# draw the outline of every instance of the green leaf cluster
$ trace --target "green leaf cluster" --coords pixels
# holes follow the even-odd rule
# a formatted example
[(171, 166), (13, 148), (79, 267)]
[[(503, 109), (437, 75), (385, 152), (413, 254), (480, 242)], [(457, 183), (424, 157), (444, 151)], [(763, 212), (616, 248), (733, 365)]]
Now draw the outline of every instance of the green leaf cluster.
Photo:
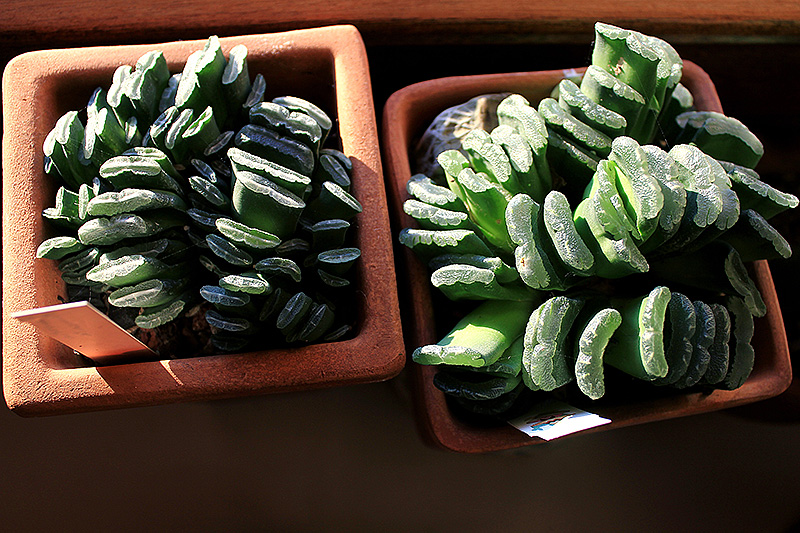
[(797, 197), (777, 190), (761, 180), (754, 169), (764, 151), (760, 142), (741, 122), (725, 115), (694, 110), (692, 94), (681, 84), (682, 60), (669, 44), (660, 39), (597, 22), (591, 65), (580, 78), (563, 79), (549, 96), (534, 105), (519, 94), (504, 96), (496, 107), (496, 125), (489, 131), (476, 129), (460, 137), (460, 148), (450, 147), (437, 155), (441, 175), (411, 177), (405, 209), (419, 227), (402, 229), (398, 238), (431, 267), (431, 282), (449, 299), (482, 301), (439, 344), (417, 348), (413, 361), (440, 366), (434, 384), (465, 407), (478, 413), (498, 413), (512, 407), (523, 390), (553, 391), (575, 382), (582, 393), (593, 400), (605, 395), (604, 367), (659, 386), (738, 388), (753, 368), (753, 316), (763, 316), (767, 310), (745, 262), (790, 256), (789, 246), (767, 219), (798, 204)]
[(226, 53), (214, 35), (188, 58), (181, 72), (171, 73), (161, 51), (146, 52), (133, 66), (119, 66), (108, 88), (96, 88), (85, 109), (64, 114), (44, 141), (45, 171), (60, 182), (54, 205), (42, 214), (60, 234), (41, 243), (36, 256), (57, 261), (73, 298), (100, 300), (101, 308), (131, 308), (137, 326), (149, 330), (204, 311), (216, 352), (338, 339), (351, 331), (356, 314), (354, 271), (361, 254), (352, 244), (351, 225), (362, 207), (351, 191), (352, 161), (338, 149), (334, 121), (316, 104), (295, 96), (269, 96), (268, 82), (261, 73), (250, 76), (245, 45), (236, 45)]

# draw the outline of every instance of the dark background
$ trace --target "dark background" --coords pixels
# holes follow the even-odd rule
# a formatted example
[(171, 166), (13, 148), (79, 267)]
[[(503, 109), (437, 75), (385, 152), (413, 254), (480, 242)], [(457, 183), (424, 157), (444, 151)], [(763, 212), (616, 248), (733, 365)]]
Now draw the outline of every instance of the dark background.
[[(615, 430), (484, 456), (461, 455), (425, 447), (416, 432), (405, 374), (390, 382), (286, 395), (26, 419), (0, 408), (0, 531), (171, 530), (232, 531), (414, 531), (509, 531), (515, 528), (552, 531), (631, 530), (786, 531), (800, 523), (800, 405), (797, 391), (743, 408)], [(726, 114), (739, 118), (765, 143), (766, 153), (758, 171), (777, 187), (800, 195), (798, 176), (800, 38), (791, 28), (773, 36), (768, 31), (746, 37), (684, 33), (667, 36), (683, 57), (701, 65), (714, 80)], [(411, 83), (441, 76), (576, 67), (589, 63), (591, 33), (541, 39), (492, 34), (435, 36), (416, 29), (413, 39), (372, 29), (364, 33), (370, 62), (377, 117), (390, 93)], [(91, 34), (0, 39), (0, 63), (30, 49), (81, 44), (112, 44), (206, 37), (189, 29), (178, 35), (165, 30), (145, 36)], [(771, 263), (796, 369), (800, 339), (796, 258)], [(796, 212), (778, 216), (773, 222), (798, 252), (800, 245)]]

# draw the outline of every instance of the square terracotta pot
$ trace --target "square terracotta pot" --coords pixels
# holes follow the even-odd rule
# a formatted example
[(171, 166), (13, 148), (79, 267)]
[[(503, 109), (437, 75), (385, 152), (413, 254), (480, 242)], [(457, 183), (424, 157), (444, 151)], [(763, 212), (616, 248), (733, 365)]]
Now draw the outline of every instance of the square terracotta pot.
[(307, 99), (335, 113), (343, 150), (353, 161), (352, 191), (364, 207), (354, 224), (355, 244), (363, 253), (357, 269), (358, 319), (353, 339), (298, 348), (170, 360), (167, 353), (164, 360), (94, 368), (80, 367), (71, 349), (37, 332), (32, 326), (10, 318), (9, 313), (54, 304), (65, 290), (54, 261), (35, 260), (35, 250), (46, 234), (41, 211), (52, 204), (56, 185), (44, 176), (42, 146), (45, 136), (64, 112), (84, 107), (94, 87), (109, 85), (114, 71), (121, 64), (133, 65), (142, 54), (153, 49), (162, 50), (173, 72), (181, 70), (190, 53), (203, 47), (204, 41), (187, 41), (154, 45), (102, 47), (32, 52), (10, 61), (3, 76), (4, 137), (3, 142), (3, 380), (6, 404), (21, 415), (40, 415), (280, 392), (384, 380), (398, 374), (405, 364), (396, 289), (392, 246), (367, 58), (361, 35), (352, 25), (219, 39), (225, 52), (238, 43), (247, 45), (250, 74), (263, 73), (268, 81), (267, 97), (289, 94)]
[[(582, 69), (562, 70), (469, 76), (435, 79), (415, 84), (395, 92), (388, 100), (383, 113), (383, 148), (390, 185), (390, 204), (396, 228), (414, 227), (415, 223), (403, 210), (403, 203), (408, 197), (405, 186), (411, 174), (410, 156), (417, 140), (427, 126), (441, 111), (482, 94), (501, 92), (521, 93), (535, 106), (566, 76)], [(765, 260), (753, 264), (752, 272), (768, 307), (768, 314), (757, 320), (753, 343), (756, 353), (755, 369), (744, 385), (735, 391), (717, 390), (709, 394), (694, 392), (612, 406), (599, 402), (584, 408), (610, 419), (611, 423), (574, 434), (578, 435), (733, 407), (778, 395), (788, 387), (792, 379), (790, 357), (782, 316), (769, 268)], [(436, 368), (409, 362), (420, 432), (434, 445), (460, 452), (486, 452), (537, 444), (546, 441), (529, 437), (511, 426), (483, 427), (467, 424), (453, 414), (447, 405), (445, 395), (432, 385)], [(401, 295), (409, 295), (402, 302), (406, 348), (409, 354), (417, 347), (438, 342), (436, 319), (428, 271), (410, 250), (401, 246), (397, 254), (407, 276), (400, 281)], [(696, 107), (703, 110), (723, 111), (712, 81), (700, 67), (686, 60), (682, 82), (693, 93)]]

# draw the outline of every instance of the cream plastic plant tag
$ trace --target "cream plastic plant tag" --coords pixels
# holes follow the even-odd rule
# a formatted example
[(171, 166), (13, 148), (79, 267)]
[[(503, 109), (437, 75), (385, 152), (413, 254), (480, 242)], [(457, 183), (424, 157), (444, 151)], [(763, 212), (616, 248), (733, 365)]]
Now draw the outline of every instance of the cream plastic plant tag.
[(157, 354), (85, 300), (11, 313), (11, 317), (34, 325), (40, 332), (53, 338), (100, 364), (106, 364), (155, 358)]

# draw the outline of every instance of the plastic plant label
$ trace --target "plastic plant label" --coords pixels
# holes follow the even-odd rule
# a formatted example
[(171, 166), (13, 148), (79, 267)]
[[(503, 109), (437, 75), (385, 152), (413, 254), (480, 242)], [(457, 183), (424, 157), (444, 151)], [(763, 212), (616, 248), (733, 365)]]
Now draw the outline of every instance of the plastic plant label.
[(524, 415), (508, 420), (509, 424), (531, 437), (538, 437), (548, 441), (573, 433), (612, 422), (598, 415), (581, 410), (559, 401), (552, 400), (537, 405)]
[(125, 360), (141, 360), (155, 358), (157, 354), (86, 301), (81, 301), (50, 306), (12, 313), (10, 317), (32, 324), (42, 333), (59, 341), (98, 363), (111, 364)]

